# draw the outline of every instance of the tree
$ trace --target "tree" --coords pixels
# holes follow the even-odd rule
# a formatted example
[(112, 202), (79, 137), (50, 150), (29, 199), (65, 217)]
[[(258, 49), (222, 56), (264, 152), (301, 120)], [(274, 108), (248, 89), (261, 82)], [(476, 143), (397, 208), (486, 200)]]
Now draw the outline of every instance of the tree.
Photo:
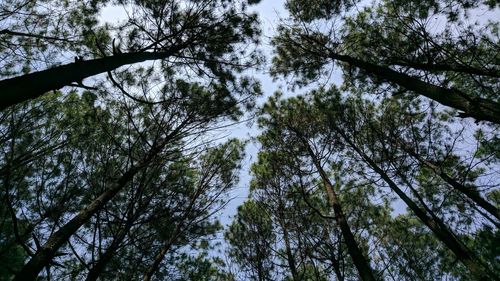
[[(170, 234), (167, 240), (161, 242), (161, 246), (156, 255), (153, 262), (144, 275), (144, 280), (150, 280), (159, 269), (161, 263), (172, 246), (178, 240), (182, 241), (183, 235), (187, 241), (194, 240), (194, 236), (198, 233), (205, 235), (214, 233), (221, 227), (211, 227), (204, 224), (207, 216), (210, 216), (210, 212), (218, 211), (224, 204), (223, 198), (225, 194), (234, 184), (237, 180), (236, 172), (240, 167), (239, 163), (243, 156), (243, 144), (237, 140), (232, 140), (220, 146), (208, 150), (205, 154), (201, 156), (198, 171), (199, 174), (195, 180), (196, 186), (195, 190), (190, 192), (191, 197), (188, 204), (185, 208), (184, 212), (175, 224), (175, 229)], [(219, 226), (218, 221), (215, 226)]]
[(291, 184), (288, 178), (284, 175), (284, 171), (280, 168), (281, 164), (287, 161), (287, 155), (283, 153), (274, 153), (267, 151), (261, 150), (258, 155), (258, 161), (252, 165), (252, 170), (254, 177), (251, 183), (250, 189), (252, 193), (251, 195), (262, 211), (271, 216), (272, 223), (276, 226), (273, 229), (277, 236), (281, 236), (284, 246), (284, 260), (286, 260), (291, 276), (291, 280), (300, 280), (301, 276), (299, 275), (298, 260), (296, 253), (297, 249), (293, 249), (292, 242), (293, 229), (296, 228), (294, 220), (294, 204), (288, 200), (290, 193), (287, 186)]
[[(182, 259), (171, 251), (189, 251), (189, 244), (215, 234), (221, 227), (211, 216), (225, 204), (224, 194), (236, 181), (235, 173), (242, 155), (242, 144), (234, 140), (217, 147), (201, 136), (219, 124), (237, 120), (242, 114), (242, 108), (250, 108), (260, 91), (258, 82), (242, 77), (238, 72), (257, 62), (256, 50), (241, 47), (259, 40), (256, 15), (246, 13), (246, 0), (227, 5), (226, 1), (132, 1), (118, 1), (131, 12), (125, 23), (101, 24), (96, 20), (101, 9), (108, 1), (66, 2), (62, 5), (57, 1), (11, 1), (0, 6), (6, 28), (0, 32), (0, 54), (5, 67), (0, 85), (4, 94), (0, 124), (5, 133), (1, 139), (0, 174), (3, 185), (2, 200), (6, 207), (2, 212), (6, 236), (6, 252), (2, 252), (2, 258), (12, 255), (28, 261), (22, 268), (17, 261), (7, 265), (9, 279), (15, 274), (14, 280), (35, 279), (43, 269), (45, 277), (95, 280), (99, 278), (114, 278), (108, 273), (117, 268), (118, 275), (149, 279), (165, 271), (164, 258), (174, 258), (178, 264)], [(108, 73), (108, 82), (97, 81), (98, 88), (83, 85), (82, 80), (98, 73)], [(56, 90), (64, 86), (74, 86), (86, 89), (83, 93), (41, 95), (50, 90)], [(119, 66), (158, 59), (160, 63), (138, 64), (118, 71)], [(65, 54), (75, 55), (75, 62), (71, 63), (64, 59)], [(14, 47), (19, 47), (22, 52), (9, 56)]]
[[(282, 236), (281, 242), (276, 245), (275, 253), (282, 253), (282, 259), (286, 262), (280, 266), (286, 271), (281, 275), (291, 274), (291, 280), (302, 280), (308, 277), (314, 280), (333, 275), (339, 280), (360, 278), (348, 253), (348, 249), (341, 232), (335, 225), (335, 217), (331, 215), (332, 211), (322, 181), (314, 178), (309, 170), (307, 163), (301, 162), (295, 146), (300, 144), (291, 145), (288, 141), (277, 141), (271, 130), (258, 137), (263, 146), (259, 154), (259, 159), (252, 167), (253, 179), (251, 185), (251, 198), (259, 203), (260, 208), (263, 212), (271, 214), (277, 237)], [(377, 227), (374, 223), (375, 215), (379, 217), (385, 212), (389, 212), (386, 206), (377, 206), (370, 202), (375, 190), (369, 183), (364, 183), (353, 177), (349, 177), (350, 171), (340, 163), (333, 162), (329, 168), (330, 177), (335, 179), (335, 190), (344, 209), (349, 224), (364, 248), (368, 247), (369, 238), (359, 234)], [(311, 276), (312, 272), (316, 274), (316, 279)]]
[[(99, 26), (95, 17), (102, 5), (99, 1), (92, 1), (91, 10), (83, 9), (83, 15), (78, 12), (79, 5), (71, 8), (69, 18), (62, 14), (60, 20), (77, 26), (77, 41), (60, 46), (73, 45), (68, 51), (75, 51), (75, 62), (52, 66), (48, 69), (0, 80), (0, 90), (3, 94), (0, 109), (40, 96), (49, 91), (72, 85), (89, 88), (82, 83), (83, 79), (102, 73), (108, 73), (122, 66), (155, 60), (161, 61), (158, 71), (178, 74), (181, 72), (196, 73), (207, 78), (217, 78), (229, 87), (234, 78), (233, 71), (240, 71), (257, 61), (256, 53), (239, 48), (239, 44), (249, 44), (258, 40), (257, 17), (246, 13), (246, 1), (239, 1), (226, 6), (225, 1), (216, 0), (204, 1), (178, 1), (167, 0), (153, 2), (135, 1), (123, 2), (122, 5), (131, 4), (132, 13), (125, 23), (117, 25), (118, 33), (114, 34), (109, 26)], [(18, 37), (41, 40), (43, 48), (51, 42), (45, 35), (36, 34), (37, 30), (32, 35), (24, 35), (14, 30), (4, 31), (10, 37), (4, 39), (8, 45)], [(25, 9), (41, 18), (47, 17), (35, 3), (27, 2), (18, 6), (6, 20), (11, 20)], [(57, 36), (67, 36), (68, 30), (55, 30)], [(239, 51), (242, 56), (248, 55), (249, 62), (234, 53)], [(111, 35), (123, 39), (119, 42), (111, 41)], [(58, 1), (46, 3), (50, 10), (53, 5), (58, 5)], [(119, 46), (125, 46), (127, 50), (121, 51)], [(36, 27), (36, 22), (31, 24)], [(48, 32), (54, 31), (49, 28)]]
[[(415, 146), (420, 148), (427, 135), (416, 124), (428, 125), (431, 121), (418, 121), (423, 115), (408, 113), (401, 107), (394, 107), (390, 102), (379, 107), (365, 100), (353, 97), (348, 99), (343, 98), (337, 90), (334, 88), (328, 91), (321, 89), (314, 91), (307, 97), (292, 98), (281, 101), (277, 97), (273, 97), (264, 108), (264, 115), (261, 120), (272, 139), (269, 143), (301, 143), (309, 152), (304, 155), (314, 155), (325, 162), (334, 157), (342, 159), (353, 159), (351, 165), (365, 167), (357, 173), (373, 180), (370, 170), (380, 177), (387, 185), (431, 231), (470, 271), (475, 278), (486, 280), (494, 275), (489, 265), (465, 244), (459, 236), (444, 221), (453, 216), (453, 212), (447, 213), (444, 208), (453, 208), (460, 206), (461, 202), (446, 203), (450, 196), (443, 197), (444, 202), (436, 202), (434, 198), (441, 198), (438, 190), (426, 187), (431, 185), (425, 179), (425, 173), (419, 174), (418, 181), (412, 182), (409, 177), (415, 169), (407, 164), (409, 158), (399, 154), (399, 148), (382, 136), (396, 136), (401, 138), (418, 135), (418, 130), (422, 131), (421, 135), (412, 139)], [(436, 146), (440, 143), (445, 131), (437, 125), (429, 125)], [(301, 151), (296, 148), (290, 155), (301, 155)], [(469, 216), (466, 210), (454, 215)], [(409, 190), (409, 194), (403, 191), (401, 185), (405, 185)], [(470, 219), (456, 224), (471, 224)], [(390, 112), (396, 112), (399, 116), (395, 118)], [(304, 167), (308, 165), (301, 163), (297, 167)], [(439, 208), (431, 206), (439, 203)], [(323, 154), (315, 154), (314, 151), (318, 151)], [(386, 104), (388, 110), (384, 112)], [(414, 123), (406, 121), (412, 119)], [(313, 165), (319, 170), (318, 165)], [(462, 200), (459, 196), (456, 200)], [(420, 192), (425, 192), (423, 196)]]
[[(467, 12), (484, 3), (467, 1), (417, 1), (411, 2), (395, 1), (380, 1), (357, 12), (350, 3), (322, 1), (306, 13), (301, 12), (302, 1), (289, 1), (287, 5), (291, 14), (290, 24), (283, 24), (273, 42), (276, 52), (273, 62), (273, 73), (285, 75), (297, 74), (296, 84), (304, 85), (328, 75), (334, 62), (344, 70), (346, 85), (352, 88), (362, 87), (368, 94), (382, 91), (399, 95), (409, 92), (434, 100), (441, 104), (461, 111), (460, 117), (473, 117), (477, 122), (484, 120), (499, 124), (500, 105), (496, 94), (500, 75), (496, 61), (498, 53), (494, 51), (498, 37), (496, 33), (496, 22), (475, 25), (466, 23)], [(436, 28), (435, 18), (447, 18), (443, 28)], [(489, 8), (493, 9), (496, 5), (492, 2)], [(339, 17), (344, 11), (347, 16)], [(457, 30), (457, 34), (450, 31)]]
[(63, 2), (51, 0), (8, 0), (0, 2), (0, 22), (2, 26), (0, 33), (0, 53), (2, 70), (0, 73), (0, 77), (10, 77), (25, 74), (45, 68), (49, 68), (60, 64), (64, 58), (61, 54), (82, 55), (86, 48), (86, 44), (93, 41), (93, 34), (100, 41), (105, 39), (105, 28), (99, 25), (99, 14), (104, 6), (110, 4), (110, 1), (102, 0), (67, 1)]
[(200, 254), (199, 256), (193, 257), (189, 257), (182, 263), (180, 265), (181, 276), (177, 279), (173, 280), (196, 280), (209, 281), (213, 280), (215, 281), (226, 280), (228, 281), (233, 280), (231, 275), (224, 272), (217, 268), (217, 264), (221, 262), (217, 259), (213, 260), (207, 259), (207, 254)]
[[(78, 261), (90, 269), (97, 265), (102, 268), (91, 270), (99, 274), (128, 233), (127, 229), (161, 214), (169, 215), (169, 209), (153, 209), (159, 212), (152, 215), (147, 207), (149, 203), (162, 204), (156, 198), (171, 198), (173, 189), (165, 189), (166, 194), (159, 193), (163, 186), (175, 183), (175, 178), (166, 178), (166, 171), (174, 160), (191, 162), (187, 168), (179, 171), (192, 173), (193, 169), (202, 174), (178, 186), (187, 198), (192, 198), (196, 208), (185, 210), (191, 216), (184, 222), (182, 214), (170, 214), (184, 224), (181, 233), (198, 229), (201, 236), (209, 226), (202, 218), (209, 217), (211, 209), (224, 202), (218, 200), (236, 179), (232, 172), (238, 168), (240, 145), (233, 141), (215, 152), (198, 142), (196, 150), (189, 150), (187, 143), (196, 143), (198, 138), (218, 122), (238, 117), (241, 113), (239, 106), (252, 101), (253, 91), (243, 92), (240, 100), (235, 93), (224, 92), (215, 84), (208, 88), (178, 80), (170, 87), (171, 91), (167, 100), (160, 104), (150, 104), (132, 107), (126, 103), (109, 100), (104, 108), (95, 104), (95, 96), (90, 95), (80, 98), (76, 95), (70, 95), (67, 104), (59, 104), (55, 96), (49, 98), (43, 103), (35, 102), (33, 107), (29, 104), (22, 107), (44, 109), (44, 104), (52, 108), (49, 114), (41, 120), (47, 128), (27, 127), (26, 147), (31, 148), (30, 144), (43, 144), (50, 148), (56, 146), (60, 139), (66, 140), (64, 148), (47, 151), (48, 158), (35, 157), (34, 162), (46, 163), (44, 169), (32, 170), (28, 173), (40, 173), (41, 177), (19, 174), (18, 182), (43, 180), (36, 186), (37, 198), (31, 198), (30, 193), (24, 194), (20, 188), (9, 191), (23, 199), (14, 206), (16, 214), (24, 207), (31, 211), (23, 214), (37, 217), (37, 208), (32, 213), (30, 204), (42, 200), (54, 206), (39, 211), (39, 225), (34, 225), (36, 234), (40, 230), (41, 239), (34, 235), (35, 251), (27, 253), (31, 258), (16, 276), (18, 280), (33, 278), (44, 268), (59, 266), (56, 260), (69, 242), (69, 250), (74, 251), (72, 244), (81, 242), (85, 245), (94, 245), (100, 253), (104, 244), (109, 253), (106, 257), (99, 254), (101, 263), (87, 264), (78, 253), (74, 253)], [(85, 234), (88, 223), (95, 219), (95, 231), (109, 233), (90, 243), (84, 243), (88, 238)], [(206, 151), (198, 169), (195, 164), (196, 156), (202, 152), (198, 150)], [(100, 216), (113, 213), (123, 221), (106, 219)], [(119, 206), (126, 206), (126, 215), (122, 218), (123, 207), (106, 207), (110, 201)], [(188, 182), (199, 183), (198, 193), (194, 192)], [(53, 233), (41, 231), (46, 224), (53, 228)], [(13, 141), (25, 140), (16, 135), (11, 135)], [(64, 253), (62, 261), (69, 260)], [(26, 167), (14, 166), (21, 171)], [(138, 235), (133, 238), (140, 240), (142, 236)], [(113, 234), (121, 229), (123, 233)], [(66, 130), (66, 126), (70, 126), (71, 130)], [(15, 150), (22, 155), (23, 151)]]
[[(444, 220), (440, 218), (429, 208), (415, 188), (409, 183), (403, 179), (403, 181), (408, 187), (416, 199), (416, 202), (406, 195), (394, 180), (392, 180), (387, 169), (377, 163), (378, 159), (376, 155), (377, 150), (373, 148), (369, 138), (369, 131), (363, 131), (368, 134), (368, 138), (363, 138), (362, 123), (357, 123), (364, 119), (356, 115), (362, 112), (366, 120), (370, 120), (369, 115), (369, 111), (363, 110), (363, 106), (350, 109), (352, 116), (347, 119), (346, 127), (344, 129), (331, 122), (331, 127), (338, 132), (340, 138), (359, 155), (362, 160), (387, 183), (392, 190), (401, 198), (422, 222), (428, 226), (437, 237), (441, 241), (464, 263), (476, 278), (485, 280), (494, 275), (483, 263), (456, 235), (448, 226), (444, 224)], [(335, 115), (334, 111), (330, 111), (326, 109), (342, 108), (342, 106), (335, 105), (332, 107), (323, 107), (324, 112), (328, 112), (328, 120), (346, 120), (340, 117), (346, 113)], [(328, 103), (332, 106), (331, 99)], [(372, 157), (367, 153), (373, 153)], [(317, 101), (321, 104), (319, 97)], [(343, 107), (349, 106), (345, 103)], [(363, 148), (368, 146), (368, 149)]]
[[(325, 157), (323, 153), (328, 154), (328, 150), (318, 150), (310, 144), (309, 140), (314, 138), (321, 131), (320, 127), (315, 127), (311, 126), (305, 127), (305, 124), (315, 119), (314, 115), (318, 113), (313, 111), (309, 113), (310, 118), (307, 118), (306, 111), (301, 111), (300, 120), (293, 117), (290, 111), (280, 112), (281, 106), (274, 101), (276, 100), (272, 100), (264, 106), (263, 115), (266, 117), (260, 118), (261, 126), (267, 126), (268, 130), (277, 130), (274, 132), (268, 133), (284, 140), (290, 143), (297, 142), (301, 144), (294, 152), (306, 157), (304, 161), (312, 166), (312, 172), (319, 174), (320, 177), (327, 194), (328, 201), (334, 212), (334, 216), (344, 238), (350, 255), (359, 273), (360, 277), (364, 280), (375, 280), (374, 275), (368, 263), (356, 241), (344, 213), (343, 208), (333, 187), (334, 186), (324, 168), (321, 160)], [(294, 105), (292, 100), (290, 105), (284, 105), (284, 108), (298, 106), (300, 111), (300, 101)]]
[(229, 254), (242, 268), (246, 273), (248, 278), (261, 281), (272, 280), (273, 272), (273, 261), (272, 245), (276, 239), (272, 227), (273, 227), (269, 215), (261, 211), (257, 203), (253, 201), (246, 201), (243, 205), (238, 208), (238, 212), (234, 221), (225, 234), (226, 239), (230, 245)]

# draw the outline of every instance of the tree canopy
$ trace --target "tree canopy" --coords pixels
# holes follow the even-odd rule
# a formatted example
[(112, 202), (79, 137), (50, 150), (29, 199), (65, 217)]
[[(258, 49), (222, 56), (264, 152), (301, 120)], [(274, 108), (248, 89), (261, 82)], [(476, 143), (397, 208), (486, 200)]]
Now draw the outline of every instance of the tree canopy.
[[(285, 0), (279, 3), (288, 13), (278, 18), (272, 34), (267, 33), (269, 22), (259, 17), (266, 1), (244, 0), (4, 0), (0, 4), (0, 280), (184, 280), (226, 281), (431, 280), (500, 280), (500, 95), (499, 1), (489, 0), (361, 1)], [(271, 76), (280, 90), (272, 94), (257, 78)], [(247, 136), (235, 131), (235, 124), (248, 124)], [(231, 213), (233, 197), (243, 198)], [(110, 11), (121, 11), (121, 15), (105, 16)]]

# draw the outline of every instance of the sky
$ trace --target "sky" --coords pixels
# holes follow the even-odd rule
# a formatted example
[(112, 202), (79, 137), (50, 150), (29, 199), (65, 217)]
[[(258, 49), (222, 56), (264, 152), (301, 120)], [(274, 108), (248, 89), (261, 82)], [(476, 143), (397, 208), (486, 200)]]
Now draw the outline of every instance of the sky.
[[(250, 76), (260, 81), (264, 95), (259, 99), (258, 104), (264, 103), (268, 97), (278, 90), (286, 88), (286, 82), (282, 80), (274, 81), (266, 69), (270, 66), (272, 54), (272, 48), (270, 42), (281, 19), (286, 18), (288, 14), (284, 6), (285, 0), (262, 0), (259, 4), (250, 6), (248, 11), (257, 13), (261, 22), (262, 38), (260, 49), (266, 57), (266, 65), (264, 70), (251, 69), (244, 74)], [(249, 142), (246, 148), (246, 156), (242, 163), (242, 168), (240, 172), (240, 179), (238, 183), (232, 191), (227, 195), (231, 200), (224, 209), (217, 214), (219, 220), (225, 225), (231, 223), (231, 218), (236, 213), (237, 207), (243, 203), (247, 197), (251, 177), (249, 171), (251, 164), (256, 158), (258, 150), (258, 145), (254, 142)], [(258, 132), (254, 122), (248, 123), (242, 123), (219, 132), (218, 134), (226, 136), (223, 138), (237, 138), (247, 140), (257, 136)], [(114, 23), (120, 20), (126, 19), (127, 15), (123, 6), (108, 6), (101, 11), (100, 20), (104, 22)]]
[[(260, 49), (266, 55), (266, 66), (264, 70), (253, 69), (246, 72), (245, 74), (255, 78), (260, 81), (264, 95), (259, 99), (258, 104), (262, 104), (270, 96), (275, 92), (279, 90), (283, 91), (285, 96), (293, 94), (288, 89), (287, 81), (282, 79), (274, 80), (269, 74), (268, 69), (270, 65), (272, 56), (272, 47), (270, 43), (271, 39), (275, 33), (280, 20), (287, 18), (287, 12), (284, 6), (285, 0), (262, 0), (259, 4), (250, 6), (249, 11), (258, 13), (263, 34)], [(231, 218), (236, 212), (237, 207), (243, 203), (247, 197), (251, 176), (249, 172), (250, 166), (256, 159), (258, 148), (258, 143), (250, 141), (246, 148), (246, 157), (243, 161), (240, 176), (240, 180), (236, 187), (228, 195), (231, 200), (224, 210), (217, 214), (222, 223), (226, 225), (231, 222)], [(220, 132), (219, 133), (227, 138), (251, 139), (257, 136), (259, 132), (255, 125), (255, 122), (251, 122), (254, 126), (250, 126), (246, 123), (240, 124)], [(126, 19), (126, 14), (122, 6), (118, 7), (108, 7), (104, 9), (101, 14), (101, 21), (114, 22), (120, 19)], [(498, 9), (489, 12), (479, 9), (472, 12), (471, 19), (483, 21), (500, 18), (500, 10)], [(444, 19), (435, 18), (435, 25), (436, 31), (443, 25)], [(338, 84), (341, 82), (340, 75), (335, 75), (332, 82)], [(404, 211), (405, 208), (401, 206), (395, 206), (400, 211)], [(293, 93), (296, 94), (308, 90), (305, 88)]]
[[(262, 86), (263, 95), (257, 103), (261, 104), (266, 101), (269, 96), (286, 86), (282, 80), (273, 81), (273, 79), (266, 70), (270, 65), (272, 54), (272, 47), (270, 42), (275, 32), (280, 19), (286, 18), (287, 12), (284, 7), (284, 0), (262, 0), (259, 4), (251, 7), (250, 11), (258, 13), (263, 34), (261, 50), (266, 55), (266, 66), (264, 70), (250, 70), (247, 74), (259, 80)], [(237, 207), (242, 204), (248, 196), (249, 184), (251, 179), (250, 170), (251, 163), (256, 160), (258, 149), (258, 144), (251, 141), (246, 148), (246, 156), (242, 164), (242, 169), (240, 173), (240, 180), (236, 187), (230, 194), (231, 201), (229, 203), (220, 215), (221, 222), (225, 225), (231, 223), (231, 217), (235, 215)], [(258, 131), (253, 121), (253, 127), (248, 126), (252, 124), (241, 124), (235, 128), (231, 128), (230, 137), (235, 137), (245, 139), (250, 139), (258, 135)]]

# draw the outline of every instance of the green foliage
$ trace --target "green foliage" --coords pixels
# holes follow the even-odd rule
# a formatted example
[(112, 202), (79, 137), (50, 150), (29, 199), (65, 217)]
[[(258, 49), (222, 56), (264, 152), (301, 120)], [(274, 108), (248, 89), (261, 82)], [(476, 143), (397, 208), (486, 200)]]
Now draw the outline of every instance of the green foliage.
[[(477, 18), (471, 19), (466, 16), (476, 9), (481, 9), (493, 12), (492, 8), (485, 7), (480, 1), (375, 1), (374, 4), (347, 11), (345, 15), (321, 16), (321, 21), (308, 23), (309, 17), (305, 15), (292, 18), (278, 27), (278, 33), (273, 39), (274, 53), (272, 71), (272, 75), (290, 77), (294, 85), (303, 86), (319, 83), (323, 85), (331, 82), (332, 72), (343, 70), (343, 88), (353, 93), (379, 94), (385, 96), (389, 94), (400, 96), (409, 92), (404, 82), (386, 83), (392, 78), (379, 72), (370, 71), (366, 67), (347, 62), (337, 56), (345, 56), (391, 69), (433, 85), (460, 90), (470, 99), (482, 98), (494, 102), (498, 102), (498, 67), (489, 62), (498, 61), (498, 55), (495, 51), (498, 39), (498, 21), (481, 21)], [(302, 3), (309, 5), (308, 1), (292, 1)], [(414, 93), (407, 93), (408, 98)]]
[(206, 254), (201, 254), (195, 257), (188, 257), (179, 264), (179, 273), (180, 277), (172, 280), (187, 281), (193, 280), (208, 281), (230, 281), (235, 279), (231, 275), (224, 272), (217, 267), (217, 263), (222, 261), (208, 259)]
[[(441, 118), (444, 114), (438, 111), (422, 112), (423, 103), (418, 100), (385, 99), (379, 102), (373, 102), (355, 95), (345, 96), (336, 87), (328, 89), (320, 88), (305, 95), (284, 99), (280, 93), (270, 98), (260, 111), (259, 123), (262, 133), (258, 138), (261, 146), (257, 161), (252, 167), (251, 198), (261, 206), (261, 214), (272, 214), (276, 236), (281, 238), (286, 231), (291, 244), (292, 259), (299, 263), (303, 258), (297, 253), (305, 253), (318, 263), (318, 269), (327, 264), (334, 270), (336, 265), (343, 270), (329, 272), (339, 278), (358, 275), (347, 254), (344, 242), (338, 239), (339, 232), (332, 225), (332, 214), (329, 210), (325, 194), (303, 139), (305, 138), (331, 179), (347, 216), (350, 226), (357, 235), (357, 239), (371, 260), (371, 265), (383, 278), (411, 279), (416, 277), (423, 280), (437, 278), (471, 278), (468, 271), (456, 258), (410, 210), (406, 214), (377, 176), (378, 172), (361, 157), (360, 151), (380, 167), (394, 181), (407, 188), (407, 195), (430, 214), (444, 219), (447, 226), (459, 233), (462, 240), (485, 261), (493, 258), (468, 241), (482, 238), (484, 218), (496, 220), (478, 210), (460, 191), (452, 188), (441, 173), (449, 175), (480, 196), (486, 196), (477, 187), (482, 181), (491, 179), (488, 171), (496, 173), (479, 159), (473, 160), (478, 166), (466, 162), (455, 141), (463, 136), (463, 130), (457, 130)], [(281, 269), (290, 274), (290, 257), (286, 255), (286, 245), (281, 242), (276, 245), (277, 259), (282, 261)], [(494, 235), (491, 228), (485, 227), (488, 238)], [(427, 167), (421, 159), (427, 159), (432, 165)], [(395, 216), (393, 208), (402, 215)]]
[[(12, 221), (11, 214), (7, 206), (2, 205), (0, 212), (0, 218), (1, 222), (0, 235), (0, 280), (10, 280), (12, 273), (18, 271), (23, 265), (27, 254), (21, 246), (16, 243), (16, 235), (11, 227)], [(19, 232), (24, 234), (26, 231), (27, 222), (16, 222), (19, 224), (18, 229)], [(28, 239), (27, 234), (19, 238), (24, 242)]]
[(257, 202), (251, 201), (246, 201), (242, 206), (238, 207), (238, 212), (233, 222), (225, 234), (226, 239), (230, 245), (229, 254), (243, 270), (248, 278), (259, 280), (269, 280), (273, 274), (272, 253), (271, 246), (275, 240), (270, 217), (264, 212), (262, 212)]
[[(434, 224), (473, 253), (473, 262), (498, 275), (499, 226), (497, 210), (500, 200), (498, 185), (499, 142), (498, 125), (466, 122), (456, 118), (456, 108), (444, 109), (434, 101), (460, 98), (467, 104), (460, 117), (470, 117), (470, 110), (496, 112), (491, 106), (499, 102), (498, 21), (476, 17), (479, 10), (491, 15), (500, 7), (497, 0), (360, 1), (288, 0), (285, 4), (290, 16), (276, 28), (271, 75), (290, 79), (289, 88), (320, 85), (304, 95), (287, 98), (286, 93), (277, 93), (256, 110), (259, 152), (251, 168), (250, 194), (224, 233), (225, 245), (217, 242), (224, 227), (215, 216), (227, 205), (227, 195), (238, 182), (246, 141), (218, 137), (209, 131), (230, 125), (255, 108), (261, 89), (258, 80), (244, 76), (250, 68), (260, 66), (263, 60), (258, 48), (262, 37), (257, 15), (247, 9), (259, 0), (170, 0), (154, 1), (136, 0), (36, 1), (5, 0), (0, 5), (0, 77), (7, 78), (75, 62), (104, 58), (124, 58), (123, 53), (153, 56), (155, 63), (106, 65), (109, 80), (96, 77), (89, 81), (95, 89), (73, 80), (74, 90), (55, 90), (32, 101), (23, 102), (0, 112), (0, 280), (11, 280), (35, 254), (76, 216), (97, 207), (46, 261), (38, 279), (167, 280), (356, 280), (360, 278), (345, 231), (346, 225), (377, 278), (384, 280), (474, 280), (469, 268), (429, 225)], [(99, 19), (104, 7), (123, 7), (128, 13), (123, 21), (106, 22)], [(433, 101), (420, 97), (438, 88), (440, 97)], [(343, 82), (333, 86), (330, 79), (341, 70)], [(214, 249), (224, 246), (227, 260), (220, 259)], [(396, 80), (369, 67), (397, 75)], [(409, 85), (408, 80), (418, 84), (423, 91)], [(110, 201), (101, 200), (113, 190)]]
[(332, 1), (324, 0), (305, 1), (297, 0), (288, 0), (285, 5), (288, 10), (292, 16), (304, 21), (309, 22), (316, 20), (325, 19), (331, 18), (339, 13), (345, 9), (348, 9), (356, 5), (359, 0), (352, 1), (336, 0)]
[[(0, 258), (9, 260), (1, 270), (10, 268), (7, 277), (19, 270), (28, 257), (23, 247), (33, 249), (38, 240), (42, 241), (50, 234), (44, 231), (45, 226), (56, 227), (63, 224), (77, 212), (94, 201), (96, 197), (113, 187), (124, 171), (135, 165), (140, 166), (140, 172), (125, 184), (109, 204), (101, 208), (95, 216), (79, 229), (70, 247), (76, 247), (78, 256), (64, 255), (54, 258), (65, 266), (65, 270), (52, 270), (52, 274), (71, 274), (76, 278), (84, 277), (88, 268), (84, 265), (100, 263), (104, 253), (111, 255), (100, 275), (103, 280), (130, 275), (139, 278), (162, 249), (168, 247), (162, 258), (175, 249), (184, 251), (206, 247), (201, 243), (221, 230), (221, 224), (211, 216), (227, 202), (225, 195), (238, 180), (237, 174), (243, 155), (244, 142), (232, 140), (216, 145), (200, 139), (214, 124), (239, 117), (239, 105), (230, 98), (226, 104), (223, 96), (232, 94), (227, 92), (217, 93), (223, 101), (205, 100), (216, 89), (208, 89), (199, 84), (181, 82), (177, 90), (165, 93), (167, 100), (160, 104), (129, 105), (111, 97), (107, 99), (99, 98), (93, 92), (47, 95), (31, 103), (21, 105), (3, 112), (0, 125), (6, 134), (2, 140), (1, 171), (4, 201), (16, 214), (17, 227), (12, 221), (10, 212), (2, 212), (3, 242), (9, 247)], [(85, 253), (92, 253), (83, 260), (77, 257)], [(14, 230), (20, 233), (20, 239), (14, 239)], [(72, 249), (64, 246), (62, 251), (68, 252)], [(100, 233), (96, 237), (88, 233)]]

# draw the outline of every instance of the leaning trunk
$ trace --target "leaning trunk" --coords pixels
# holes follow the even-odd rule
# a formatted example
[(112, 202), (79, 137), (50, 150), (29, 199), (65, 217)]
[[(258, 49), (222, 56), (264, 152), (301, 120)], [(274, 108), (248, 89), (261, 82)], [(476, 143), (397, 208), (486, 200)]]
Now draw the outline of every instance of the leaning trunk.
[(475, 97), (470, 97), (465, 93), (457, 89), (451, 89), (431, 84), (409, 75), (398, 72), (387, 67), (381, 66), (368, 62), (349, 56), (331, 52), (326, 55), (332, 59), (344, 62), (352, 66), (359, 68), (372, 75), (378, 78), (398, 85), (416, 93), (436, 101), (443, 105), (463, 111), (459, 116), (466, 117), (470, 117), (474, 118), (478, 121), (489, 121), (500, 125), (500, 103), (486, 99)]
[(121, 243), (122, 243), (133, 224), (134, 220), (128, 220), (125, 226), (121, 229), (116, 237), (111, 244), (93, 267), (89, 271), (86, 278), (86, 281), (93, 281), (97, 280), (104, 270), (109, 262), (113, 257), (119, 248)]
[(480, 195), (477, 191), (462, 184), (457, 181), (451, 177), (439, 167), (428, 161), (424, 159), (419, 155), (415, 151), (409, 147), (403, 144), (402, 148), (413, 157), (422, 164), (433, 171), (437, 175), (452, 187), (466, 196), (479, 206), (488, 212), (492, 215), (498, 220), (500, 220), (500, 211), (494, 206)]
[(145, 273), (143, 277), (143, 281), (150, 281), (155, 273), (159, 269), (160, 265), (163, 260), (165, 256), (170, 250), (172, 246), (175, 242), (181, 233), (181, 228), (182, 228), (181, 224), (177, 224), (177, 225), (174, 231), (167, 242), (166, 242), (160, 250), (155, 257), (153, 264), (151, 265)]
[(170, 140), (178, 134), (187, 121), (184, 122), (153, 147), (138, 163), (127, 170), (109, 189), (104, 192), (91, 203), (83, 209), (74, 217), (57, 231), (51, 235), (45, 244), (41, 246), (28, 262), (15, 277), (14, 281), (34, 280), (42, 269), (49, 264), (56, 254), (60, 247), (64, 245), (74, 233), (94, 215), (99, 211), (134, 178), (137, 173), (151, 162), (164, 147), (168, 144)]
[(496, 280), (489, 270), (483, 266), (477, 257), (460, 241), (456, 237), (442, 222), (436, 220), (429, 216), (391, 180), (391, 178), (367, 155), (362, 151), (344, 134), (337, 130), (341, 136), (352, 149), (355, 150), (372, 169), (381, 176), (381, 177), (389, 186), (407, 205), (422, 222), (435, 234), (438, 239), (448, 247), (455, 255), (470, 271), (476, 278), (478, 280)]
[(191, 200), (188, 207), (186, 211), (181, 218), (174, 231), (168, 240), (156, 255), (152, 265), (145, 272), (143, 277), (143, 281), (147, 281), (151, 280), (154, 275), (159, 268), (165, 256), (170, 250), (172, 246), (185, 229), (191, 222), (186, 221), (193, 210), (193, 207), (197, 199), (200, 195), (203, 190), (202, 188), (199, 188)]
[(54, 257), (61, 246), (66, 243), (73, 234), (108, 202), (132, 179), (139, 169), (136, 167), (130, 169), (109, 189), (103, 193), (89, 205), (83, 209), (72, 219), (53, 234), (50, 237), (44, 245), (40, 247), (28, 262), (15, 277), (13, 281), (18, 281), (35, 280), (42, 269), (49, 264)]
[(344, 214), (341, 205), (330, 181), (326, 173), (321, 166), (319, 161), (306, 140), (301, 135), (296, 132), (298, 134), (312, 159), (314, 164), (322, 179), (326, 190), (329, 202), (333, 209), (335, 214), (335, 219), (341, 230), (342, 235), (346, 243), (348, 251), (359, 273), (361, 280), (376, 280), (370, 266), (361, 251), (348, 224), (347, 219)]
[(113, 70), (122, 66), (150, 60), (164, 59), (174, 54), (182, 49), (184, 45), (180, 44), (164, 52), (142, 52), (124, 53), (102, 58), (87, 60), (78, 60), (72, 63), (12, 78), (7, 79), (0, 81), (0, 111), (8, 107), (40, 96), (49, 91), (59, 89), (72, 83), (80, 83), (84, 79), (95, 75)]

